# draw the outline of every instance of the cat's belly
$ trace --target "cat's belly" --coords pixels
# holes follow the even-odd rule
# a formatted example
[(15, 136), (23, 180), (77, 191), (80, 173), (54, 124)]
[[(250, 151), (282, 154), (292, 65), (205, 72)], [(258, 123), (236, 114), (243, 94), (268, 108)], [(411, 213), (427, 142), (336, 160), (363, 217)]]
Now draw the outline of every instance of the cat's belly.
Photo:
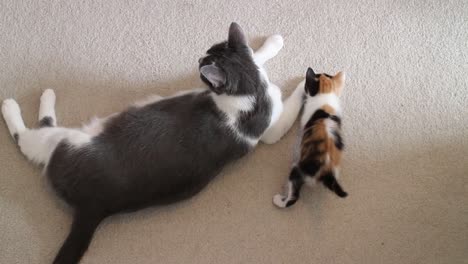
[[(78, 149), (72, 149), (65, 143), (61, 143), (55, 151), (47, 168), (47, 173), (53, 187), (64, 200), (73, 205), (96, 203), (114, 212), (134, 210), (152, 205), (160, 205), (176, 202), (193, 196), (206, 186), (212, 178), (216, 176), (225, 165), (245, 155), (251, 148), (248, 144), (236, 142), (224, 136), (220, 138), (212, 138), (211, 142), (199, 142), (190, 146), (186, 141), (174, 145), (162, 143), (158, 145), (146, 146), (139, 141), (130, 140), (121, 144), (131, 144), (126, 153), (119, 148), (99, 142), (88, 145)], [(114, 152), (108, 152), (111, 148)]]

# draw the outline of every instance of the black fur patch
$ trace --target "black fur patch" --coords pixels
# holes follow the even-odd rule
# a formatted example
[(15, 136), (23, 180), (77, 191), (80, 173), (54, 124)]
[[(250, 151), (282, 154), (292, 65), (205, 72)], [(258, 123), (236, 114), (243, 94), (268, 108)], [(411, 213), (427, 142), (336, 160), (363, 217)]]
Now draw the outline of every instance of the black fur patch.
[(310, 95), (311, 96), (315, 96), (319, 92), (320, 82), (313, 79), (309, 80), (310, 79), (306, 79), (305, 90), (306, 94)]
[(19, 134), (18, 133), (14, 133), (13, 136), (14, 139), (17, 144), (19, 141)]
[(39, 122), (39, 126), (42, 127), (53, 127), (54, 125), (53, 126), (53, 121), (54, 121), (52, 117), (48, 116), (46, 116), (42, 118)]
[(344, 149), (344, 145), (343, 140), (339, 132), (337, 131), (332, 131), (333, 134), (335, 138), (334, 142), (336, 147), (340, 150), (343, 150)]
[(337, 123), (340, 128), (341, 126), (341, 118), (335, 115), (331, 115), (330, 118), (331, 119)]
[(322, 109), (318, 109), (312, 116), (308, 121), (305, 126), (304, 129), (306, 129), (314, 125), (314, 124), (317, 120), (326, 118), (330, 117), (330, 114), (329, 114), (323, 110)]
[(299, 168), (305, 173), (310, 176), (314, 176), (320, 169), (322, 165), (319, 161), (315, 159), (315, 156), (311, 156), (304, 160), (299, 163)]
[(291, 199), (286, 203), (285, 207), (289, 207), (293, 205), (297, 202), (298, 198), (299, 197), (295, 197)]

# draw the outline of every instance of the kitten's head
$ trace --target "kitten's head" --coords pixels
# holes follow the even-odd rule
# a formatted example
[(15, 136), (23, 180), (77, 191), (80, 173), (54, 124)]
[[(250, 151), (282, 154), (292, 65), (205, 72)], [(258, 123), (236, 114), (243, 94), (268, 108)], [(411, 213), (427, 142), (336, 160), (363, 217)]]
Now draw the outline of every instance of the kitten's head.
[(235, 23), (231, 23), (229, 30), (228, 40), (214, 45), (207, 51), (207, 55), (199, 60), (199, 66), (200, 76), (203, 82), (207, 84), (211, 90), (217, 94), (245, 94), (252, 93), (252, 86), (257, 86), (259, 79), (258, 69), (252, 58), (252, 49), (248, 46), (246, 37), (241, 27)]
[(305, 92), (310, 96), (315, 96), (321, 94), (333, 93), (340, 96), (342, 90), (344, 87), (345, 80), (345, 76), (344, 72), (339, 72), (334, 76), (322, 73), (323, 74), (317, 74), (310, 68), (308, 68), (306, 75), (305, 88)]

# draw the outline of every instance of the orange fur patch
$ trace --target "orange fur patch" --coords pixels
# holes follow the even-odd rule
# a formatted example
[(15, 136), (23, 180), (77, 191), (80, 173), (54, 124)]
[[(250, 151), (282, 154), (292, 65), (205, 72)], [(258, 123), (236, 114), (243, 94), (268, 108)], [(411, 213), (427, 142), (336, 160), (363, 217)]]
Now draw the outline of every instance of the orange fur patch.
[(334, 108), (328, 104), (325, 104), (321, 109), (328, 113), (328, 114), (332, 115), (336, 114), (336, 112)]
[(327, 75), (321, 74), (319, 77), (319, 83), (320, 81), (319, 89), (318, 93), (334, 93), (338, 95), (340, 95), (342, 89), (344, 85), (344, 73), (340, 72), (338, 74), (331, 78), (326, 76)]

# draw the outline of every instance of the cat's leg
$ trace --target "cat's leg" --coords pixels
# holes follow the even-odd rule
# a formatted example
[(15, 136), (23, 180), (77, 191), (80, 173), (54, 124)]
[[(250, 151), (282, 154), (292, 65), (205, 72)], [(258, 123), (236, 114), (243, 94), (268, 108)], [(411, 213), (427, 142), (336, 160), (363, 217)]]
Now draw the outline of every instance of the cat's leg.
[(70, 147), (80, 147), (87, 143), (90, 143), (92, 136), (77, 129), (73, 129), (57, 127), (46, 127), (38, 129), (28, 129), (19, 134), (18, 139), (18, 144), (22, 153), (31, 161), (37, 164), (42, 164), (44, 165), (48, 163), (55, 149), (59, 143), (65, 140)]
[(294, 166), (290, 173), (287, 185), (286, 195), (276, 194), (273, 198), (273, 202), (277, 207), (283, 208), (291, 206), (299, 199), (300, 191), (304, 183), (304, 176), (298, 167)]
[(40, 127), (53, 127), (57, 126), (57, 122), (56, 118), (55, 109), (56, 96), (53, 90), (51, 89), (46, 89), (41, 96), (40, 101), (40, 106), (38, 118)]
[(255, 62), (259, 67), (263, 66), (265, 62), (274, 57), (275, 57), (282, 48), (284, 44), (284, 43), (283, 39), (281, 35), (273, 35), (269, 37), (268, 37), (264, 43), (259, 49), (254, 52), (253, 57)]
[[(91, 136), (79, 130), (55, 127), (50, 127), (46, 126), (39, 129), (27, 129), (22, 119), (20, 107), (14, 99), (7, 99), (3, 101), (2, 108), (2, 113), (11, 135), (15, 139), (24, 155), (30, 160), (38, 164), (47, 164), (53, 152), (58, 144), (63, 140), (67, 140), (71, 147), (78, 147), (91, 141)], [(44, 106), (43, 111), (44, 115), (40, 115), (41, 120), (47, 116), (55, 118), (55, 113), (52, 112), (51, 109)], [(52, 98), (50, 92), (45, 92), (46, 96), (44, 96), (49, 107), (51, 101), (47, 101)], [(56, 124), (54, 120), (52, 124)]]
[(268, 144), (273, 144), (280, 140), (290, 129), (294, 123), (298, 116), (303, 104), (304, 96), (304, 80), (296, 88), (293, 92), (283, 104), (283, 110), (278, 120), (272, 124), (270, 126), (265, 132), (262, 137), (261, 141)]

